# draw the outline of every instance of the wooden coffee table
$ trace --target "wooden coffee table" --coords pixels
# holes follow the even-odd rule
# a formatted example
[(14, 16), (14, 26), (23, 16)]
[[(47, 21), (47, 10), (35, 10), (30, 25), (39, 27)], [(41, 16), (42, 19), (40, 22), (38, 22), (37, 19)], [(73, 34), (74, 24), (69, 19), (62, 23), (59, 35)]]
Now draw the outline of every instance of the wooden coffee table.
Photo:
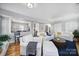
[(65, 47), (66, 46), (65, 42), (66, 43), (65, 39), (61, 38), (55, 38), (53, 41), (58, 48)]

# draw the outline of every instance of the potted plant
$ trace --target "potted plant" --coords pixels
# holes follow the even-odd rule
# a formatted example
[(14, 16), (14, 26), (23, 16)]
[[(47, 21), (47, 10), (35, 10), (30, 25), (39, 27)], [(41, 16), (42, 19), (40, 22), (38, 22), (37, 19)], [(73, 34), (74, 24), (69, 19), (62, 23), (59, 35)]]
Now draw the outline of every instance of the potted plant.
[(78, 39), (76, 40), (79, 41), (79, 31), (78, 30), (74, 30), (74, 33), (73, 31), (74, 38)]
[(4, 42), (5, 41), (9, 40), (11, 38), (7, 35), (1, 35), (0, 37), (0, 41)]
[(2, 51), (2, 47), (3, 43), (1, 41), (0, 43), (0, 54)]

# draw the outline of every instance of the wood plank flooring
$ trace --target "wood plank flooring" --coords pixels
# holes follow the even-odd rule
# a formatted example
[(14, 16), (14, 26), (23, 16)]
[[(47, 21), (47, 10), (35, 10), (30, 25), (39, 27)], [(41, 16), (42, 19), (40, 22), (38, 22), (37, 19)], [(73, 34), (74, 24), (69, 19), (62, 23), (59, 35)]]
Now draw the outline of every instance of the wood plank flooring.
[(20, 43), (11, 43), (9, 46), (8, 50), (6, 54), (6, 56), (20, 56)]

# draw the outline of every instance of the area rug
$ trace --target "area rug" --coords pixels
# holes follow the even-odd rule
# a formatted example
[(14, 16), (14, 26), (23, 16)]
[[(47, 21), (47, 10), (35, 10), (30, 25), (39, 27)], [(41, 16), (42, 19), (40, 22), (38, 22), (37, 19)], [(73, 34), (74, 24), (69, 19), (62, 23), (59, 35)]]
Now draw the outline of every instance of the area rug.
[(66, 40), (65, 46), (66, 45), (65, 47), (58, 48), (59, 56), (77, 56), (78, 55), (75, 42), (73, 41), (74, 42), (68, 41)]

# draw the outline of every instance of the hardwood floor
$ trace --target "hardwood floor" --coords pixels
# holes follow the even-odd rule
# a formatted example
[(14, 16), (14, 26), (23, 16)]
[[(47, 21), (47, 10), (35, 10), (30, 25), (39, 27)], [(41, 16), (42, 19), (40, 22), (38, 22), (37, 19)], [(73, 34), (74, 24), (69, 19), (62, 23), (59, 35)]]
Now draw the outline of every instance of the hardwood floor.
[(20, 56), (20, 43), (16, 42), (18, 43), (11, 43), (9, 46), (8, 50), (6, 54), (6, 56)]

